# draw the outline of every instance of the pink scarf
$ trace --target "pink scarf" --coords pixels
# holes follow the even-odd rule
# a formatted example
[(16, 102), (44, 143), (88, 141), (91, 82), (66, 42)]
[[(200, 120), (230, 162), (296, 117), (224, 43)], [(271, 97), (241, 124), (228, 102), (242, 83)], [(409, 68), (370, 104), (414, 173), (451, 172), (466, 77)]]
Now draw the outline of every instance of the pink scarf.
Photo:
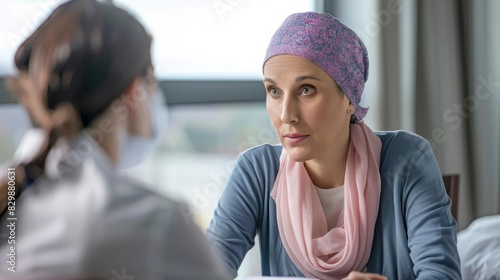
[(323, 279), (340, 279), (347, 276), (351, 271), (360, 271), (365, 267), (370, 257), (376, 220), (379, 206), (381, 183), (379, 169), (381, 145), (381, 141), (365, 123), (361, 122), (350, 126), (351, 134), (344, 183), (344, 209), (338, 220), (336, 227), (328, 231), (325, 216), (316, 190), (303, 164), (292, 160), (284, 148), (280, 158), (280, 168), (271, 195), (276, 203), (278, 226), (283, 245), (291, 259), (305, 276)]

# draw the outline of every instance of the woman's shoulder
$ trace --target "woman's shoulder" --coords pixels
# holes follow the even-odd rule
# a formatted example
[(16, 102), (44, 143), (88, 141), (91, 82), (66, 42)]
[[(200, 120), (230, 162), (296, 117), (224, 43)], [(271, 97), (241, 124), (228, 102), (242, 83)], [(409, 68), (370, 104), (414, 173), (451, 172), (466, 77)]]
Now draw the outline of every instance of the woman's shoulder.
[(415, 133), (408, 131), (400, 130), (395, 131), (375, 131), (375, 133), (380, 139), (382, 143), (382, 156), (389, 154), (403, 155), (407, 156), (412, 154), (416, 152), (420, 152), (430, 150), (430, 143), (423, 137)]
[(239, 154), (238, 161), (244, 159), (249, 161), (252, 163), (261, 163), (266, 162), (264, 163), (279, 164), (279, 160), (283, 147), (279, 144), (261, 144), (263, 145), (256, 146), (248, 149)]
[(413, 132), (402, 130), (397, 130), (395, 131), (375, 131), (375, 133), (381, 140), (383, 146), (389, 145), (404, 146), (410, 145), (411, 146), (418, 146), (429, 142), (423, 137)]
[[(230, 185), (238, 185), (245, 186), (245, 188), (251, 188), (255, 187), (258, 188), (271, 187), (280, 168), (280, 158), (282, 150), (282, 145), (264, 144), (262, 145), (256, 146), (240, 153), (233, 165), (230, 175)], [(250, 181), (254, 182), (251, 184), (247, 183)]]
[(380, 138), (382, 142), (382, 147), (380, 157), (380, 168), (381, 174), (390, 175), (389, 177), (393, 177), (396, 175), (403, 176), (410, 170), (423, 170), (428, 167), (436, 165), (435, 159), (431, 145), (425, 138), (412, 132), (399, 130), (401, 131), (385, 131), (375, 132)]

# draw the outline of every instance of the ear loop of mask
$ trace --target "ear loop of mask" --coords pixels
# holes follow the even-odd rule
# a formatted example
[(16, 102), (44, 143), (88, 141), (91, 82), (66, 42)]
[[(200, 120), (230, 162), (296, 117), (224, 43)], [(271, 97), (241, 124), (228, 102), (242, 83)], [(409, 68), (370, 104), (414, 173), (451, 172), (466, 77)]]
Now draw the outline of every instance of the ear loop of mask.
[(156, 145), (165, 137), (165, 133), (168, 121), (168, 117), (167, 108), (164, 96), (164, 94), (158, 86), (149, 106), (152, 135), (149, 137), (140, 137), (132, 136), (127, 134), (123, 139), (123, 143), (121, 144), (121, 148), (119, 166), (120, 169), (127, 169), (136, 165), (142, 162)]

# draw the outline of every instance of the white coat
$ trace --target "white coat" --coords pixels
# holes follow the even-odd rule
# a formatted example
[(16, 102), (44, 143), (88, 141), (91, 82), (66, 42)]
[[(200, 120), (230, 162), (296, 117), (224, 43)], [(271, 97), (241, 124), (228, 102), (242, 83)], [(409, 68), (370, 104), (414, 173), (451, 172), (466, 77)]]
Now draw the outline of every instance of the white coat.
[(107, 156), (96, 142), (87, 133), (83, 133), (69, 144), (60, 140), (48, 156), (46, 176), (40, 178), (22, 193), (16, 206), (15, 249), (15, 274), (8, 270), (8, 255), (12, 245), (4, 244), (0, 250), (0, 279), (6, 279), (10, 276), (20, 276), (24, 279), (47, 279), (85, 277), (103, 279), (152, 279), (195, 279), (216, 280), (227, 279), (213, 255), (203, 235), (191, 219), (186, 209), (179, 204), (142, 186), (137, 182), (123, 177), (112, 166)]

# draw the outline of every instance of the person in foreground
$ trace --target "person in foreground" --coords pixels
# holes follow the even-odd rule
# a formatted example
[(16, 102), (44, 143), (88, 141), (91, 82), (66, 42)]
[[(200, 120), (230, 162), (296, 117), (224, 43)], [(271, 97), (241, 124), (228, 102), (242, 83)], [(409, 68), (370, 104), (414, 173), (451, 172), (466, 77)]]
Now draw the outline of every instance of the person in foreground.
[(459, 258), (456, 243), (456, 223), (450, 212), (450, 200), (445, 191), (439, 167), (428, 142), (418, 135), (403, 131), (374, 132), (362, 121), (368, 110), (359, 105), (368, 73), (368, 57), (366, 48), (357, 35), (337, 19), (325, 13), (306, 12), (290, 15), (272, 36), (264, 61), (263, 70), (267, 111), (282, 145), (263, 145), (247, 150), (238, 157), (208, 229), (205, 234), (234, 278), (246, 253), (254, 244), (255, 235), (259, 235), (262, 274), (266, 276), (302, 276), (321, 279), (461, 279)]
[(215, 280), (228, 279), (215, 259), (209, 244), (181, 204), (153, 192), (142, 184), (120, 176), (121, 162), (134, 151), (123, 149), (123, 145), (138, 137), (153, 137), (157, 126), (151, 112), (156, 88), (150, 51), (152, 39), (141, 24), (126, 11), (108, 3), (91, 0), (74, 0), (63, 4), (56, 9), (17, 50), (15, 61), (19, 74), (9, 80), (9, 86), (26, 108), (31, 118), (44, 132), (45, 140), (36, 156), (31, 160), (14, 167), (0, 179), (2, 190), (9, 189), (9, 196), (19, 195), (19, 204), (9, 198), (7, 208), (8, 218), (15, 218), (7, 241), (0, 250), (1, 258), (0, 279), (210, 279)]

